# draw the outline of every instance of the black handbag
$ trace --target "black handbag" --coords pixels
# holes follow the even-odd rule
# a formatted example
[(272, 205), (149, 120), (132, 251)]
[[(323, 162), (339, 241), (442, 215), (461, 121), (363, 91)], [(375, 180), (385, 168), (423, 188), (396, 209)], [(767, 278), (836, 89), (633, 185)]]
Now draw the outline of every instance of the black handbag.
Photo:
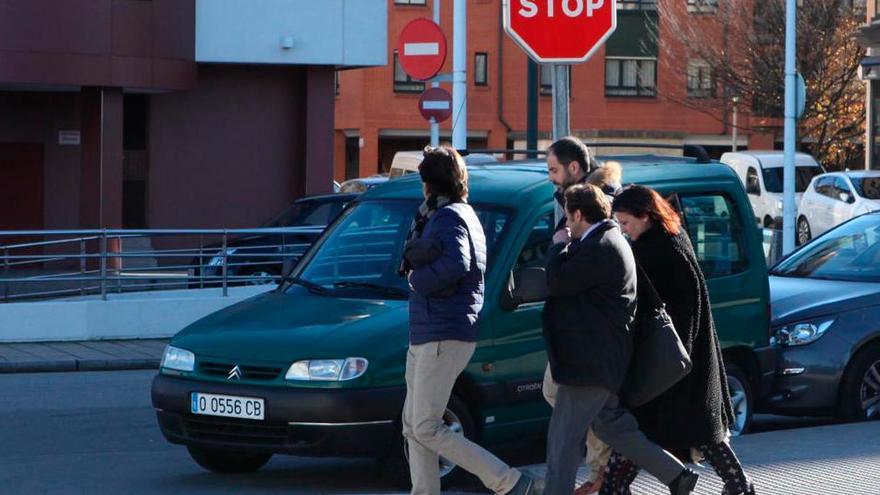
[(674, 327), (673, 323), (665, 309), (665, 305), (642, 267), (637, 264), (637, 284), (642, 288), (638, 302), (639, 307), (633, 329), (633, 352), (630, 366), (622, 388), (622, 395), (626, 403), (631, 407), (638, 407), (660, 396), (683, 378), (691, 371), (692, 362)]

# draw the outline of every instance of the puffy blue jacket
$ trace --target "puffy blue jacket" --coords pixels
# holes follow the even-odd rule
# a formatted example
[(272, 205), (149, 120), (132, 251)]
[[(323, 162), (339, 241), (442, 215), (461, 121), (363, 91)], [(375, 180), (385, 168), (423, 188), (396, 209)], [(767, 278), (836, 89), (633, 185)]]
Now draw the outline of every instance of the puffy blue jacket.
[[(431, 216), (422, 233), (422, 238), (437, 239), (442, 247), (442, 255), (432, 263), (412, 271), (409, 278), (412, 289), (409, 299), (410, 327), (410, 343), (414, 345), (443, 340), (476, 341), (478, 337), (478, 315), (483, 305), (484, 285), (484, 274), (486, 266), (486, 242), (482, 226), (471, 206), (465, 203), (452, 203), (440, 209)], [(451, 287), (456, 289), (450, 297), (440, 297), (439, 293), (448, 293), (445, 289)]]

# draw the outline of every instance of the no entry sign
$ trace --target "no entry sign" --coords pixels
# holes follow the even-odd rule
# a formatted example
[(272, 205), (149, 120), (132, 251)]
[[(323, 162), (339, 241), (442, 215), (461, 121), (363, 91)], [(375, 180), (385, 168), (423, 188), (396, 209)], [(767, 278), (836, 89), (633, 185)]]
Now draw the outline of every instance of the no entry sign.
[(442, 88), (437, 87), (428, 89), (422, 93), (419, 103), (419, 109), (422, 116), (429, 121), (433, 118), (438, 123), (446, 120), (452, 115), (452, 97), (448, 91)]
[(440, 71), (445, 61), (447, 52), (447, 43), (445, 35), (437, 24), (427, 19), (421, 18), (412, 21), (405, 26), (400, 36), (397, 48), (399, 61), (405, 72), (414, 79), (425, 80), (432, 78)]
[(503, 0), (503, 16), (505, 31), (518, 44), (536, 61), (542, 63), (578, 63), (586, 61), (607, 39), (616, 28), (616, 0)]

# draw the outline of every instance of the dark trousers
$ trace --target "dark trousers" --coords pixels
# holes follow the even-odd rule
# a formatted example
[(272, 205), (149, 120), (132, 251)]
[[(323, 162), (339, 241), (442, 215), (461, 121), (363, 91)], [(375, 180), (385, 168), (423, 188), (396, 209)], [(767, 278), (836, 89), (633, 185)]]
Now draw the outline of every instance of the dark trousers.
[(587, 431), (591, 425), (596, 436), (615, 450), (634, 460), (665, 484), (671, 483), (684, 469), (684, 465), (673, 456), (648, 440), (638, 429), (637, 422), (631, 414), (620, 405), (618, 397), (605, 389), (596, 387), (579, 387), (560, 385), (549, 428), (547, 452), (547, 475), (544, 495), (571, 495), (575, 487), (577, 467), (583, 456), (582, 449)]

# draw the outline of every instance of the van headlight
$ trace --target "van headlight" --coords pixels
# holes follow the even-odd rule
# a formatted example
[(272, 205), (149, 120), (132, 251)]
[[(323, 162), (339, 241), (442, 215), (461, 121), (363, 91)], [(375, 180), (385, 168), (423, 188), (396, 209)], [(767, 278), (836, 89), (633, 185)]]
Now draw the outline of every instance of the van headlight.
[(336, 359), (306, 360), (293, 363), (288, 370), (285, 376), (285, 380), (302, 381), (346, 381), (358, 378), (366, 372), (368, 365), (368, 360), (364, 358), (353, 357), (345, 359)]
[(775, 329), (774, 344), (785, 346), (796, 346), (808, 344), (814, 342), (823, 336), (829, 328), (834, 322), (836, 318), (826, 318), (819, 320), (796, 323), (781, 327)]
[(165, 350), (160, 364), (160, 368), (163, 369), (190, 372), (194, 370), (195, 355), (189, 351), (168, 345)]

